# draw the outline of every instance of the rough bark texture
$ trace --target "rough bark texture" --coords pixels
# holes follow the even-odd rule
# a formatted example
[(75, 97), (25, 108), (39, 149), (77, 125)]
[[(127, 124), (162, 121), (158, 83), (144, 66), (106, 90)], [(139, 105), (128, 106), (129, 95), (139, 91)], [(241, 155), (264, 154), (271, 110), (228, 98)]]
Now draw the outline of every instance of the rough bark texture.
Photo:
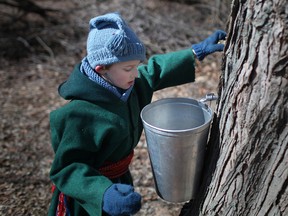
[(214, 136), (208, 147), (208, 163), (204, 174), (202, 187), (198, 198), (192, 201), (183, 208), (181, 215), (251, 215), (256, 216), (275, 215), (288, 215), (288, 153), (287, 149), (288, 143), (288, 60), (287, 52), (288, 26), (288, 6), (286, 0), (268, 0), (264, 1), (248, 0), (234, 0), (232, 5), (229, 23), (229, 32), (226, 43), (222, 74), (219, 93), (220, 97), (217, 114), (212, 131)]

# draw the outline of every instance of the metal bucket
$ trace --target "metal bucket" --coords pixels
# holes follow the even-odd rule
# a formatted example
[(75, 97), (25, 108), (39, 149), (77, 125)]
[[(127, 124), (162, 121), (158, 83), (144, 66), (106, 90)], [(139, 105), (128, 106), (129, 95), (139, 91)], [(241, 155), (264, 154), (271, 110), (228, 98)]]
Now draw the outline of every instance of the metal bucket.
[(196, 100), (185, 98), (166, 98), (154, 102), (144, 107), (141, 113), (141, 118), (143, 122), (147, 145), (152, 168), (155, 185), (157, 194), (163, 199), (167, 201), (176, 203), (188, 201), (195, 197), (199, 186), (199, 179), (201, 174), (206, 145), (212, 116), (212, 110), (205, 104)]

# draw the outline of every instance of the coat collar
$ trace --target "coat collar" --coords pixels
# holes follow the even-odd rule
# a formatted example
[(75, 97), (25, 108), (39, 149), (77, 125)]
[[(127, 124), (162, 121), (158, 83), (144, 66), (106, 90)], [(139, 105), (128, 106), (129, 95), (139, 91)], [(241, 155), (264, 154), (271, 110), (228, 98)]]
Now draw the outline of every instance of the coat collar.
[(77, 64), (68, 79), (59, 86), (58, 91), (61, 97), (62, 97), (67, 100), (72, 100), (76, 99), (81, 100), (85, 100), (93, 102), (116, 103), (124, 103), (123, 101), (111, 92), (106, 89), (100, 85), (90, 79), (82, 73), (80, 71), (80, 64)]

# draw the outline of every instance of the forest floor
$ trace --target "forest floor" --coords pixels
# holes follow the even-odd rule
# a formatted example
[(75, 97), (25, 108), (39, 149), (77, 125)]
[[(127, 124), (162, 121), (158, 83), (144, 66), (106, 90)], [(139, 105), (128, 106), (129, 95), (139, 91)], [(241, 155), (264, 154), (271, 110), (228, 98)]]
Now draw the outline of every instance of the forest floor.
[[(174, 3), (170, 1), (136, 0), (85, 1), (67, 0), (54, 2), (46, 0), (40, 4), (44, 7), (49, 7), (61, 11), (48, 13), (53, 18), (50, 22), (38, 17), (29, 15), (24, 17), (30, 21), (29, 26), (20, 19), (9, 23), (10, 18), (0, 13), (2, 22), (6, 22), (5, 26), (1, 24), (0, 42), (1, 54), (0, 82), (1, 87), (0, 102), (0, 140), (1, 144), (0, 159), (0, 215), (46, 215), (51, 196), (50, 187), (49, 172), (53, 158), (53, 153), (50, 142), (49, 131), (49, 113), (67, 102), (58, 96), (57, 86), (67, 78), (74, 65), (80, 61), (85, 54), (85, 46), (89, 20), (93, 17), (108, 12), (118, 11), (125, 17), (131, 26), (146, 45), (149, 56), (158, 53), (163, 53), (188, 48), (194, 43), (199, 42), (217, 29), (225, 29), (225, 23), (214, 16), (209, 5)], [(131, 171), (134, 178), (135, 190), (141, 193), (143, 197), (142, 208), (137, 216), (151, 215), (156, 216), (170, 216), (179, 215), (183, 204), (174, 204), (163, 201), (156, 194), (144, 137), (143, 135), (135, 151), (135, 155), (131, 165)], [(153, 100), (169, 97), (186, 97), (198, 99), (210, 92), (217, 92), (217, 88), (221, 71), (221, 52), (209, 56), (201, 62), (197, 62), (196, 82), (155, 92)]]

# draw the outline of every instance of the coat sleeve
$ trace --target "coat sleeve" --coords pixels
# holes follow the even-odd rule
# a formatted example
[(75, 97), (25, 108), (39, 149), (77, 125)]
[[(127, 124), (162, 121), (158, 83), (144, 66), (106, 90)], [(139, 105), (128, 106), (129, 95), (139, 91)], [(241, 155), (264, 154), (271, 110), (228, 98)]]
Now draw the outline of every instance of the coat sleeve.
[(155, 55), (151, 57), (146, 65), (142, 65), (138, 67), (140, 79), (146, 82), (146, 86), (150, 87), (152, 91), (156, 91), (168, 87), (179, 85), (195, 81), (195, 62), (193, 53), (191, 49), (186, 49), (180, 51), (163, 54)]
[(74, 199), (87, 211), (89, 215), (102, 215), (102, 203), (103, 195), (106, 190), (112, 183), (109, 179), (101, 175), (97, 170), (95, 163), (101, 159), (105, 160), (99, 151), (100, 147), (94, 143), (97, 142), (101, 143), (101, 139), (109, 129), (104, 125), (97, 135), (92, 136), (93, 125), (92, 123), (95, 119), (89, 119), (89, 115), (84, 116), (77, 110), (73, 112), (66, 109), (65, 112), (57, 110), (51, 113), (50, 118), (50, 123), (52, 143), (55, 153), (54, 161), (53, 162), (50, 173), (50, 177), (52, 181), (61, 192)]

